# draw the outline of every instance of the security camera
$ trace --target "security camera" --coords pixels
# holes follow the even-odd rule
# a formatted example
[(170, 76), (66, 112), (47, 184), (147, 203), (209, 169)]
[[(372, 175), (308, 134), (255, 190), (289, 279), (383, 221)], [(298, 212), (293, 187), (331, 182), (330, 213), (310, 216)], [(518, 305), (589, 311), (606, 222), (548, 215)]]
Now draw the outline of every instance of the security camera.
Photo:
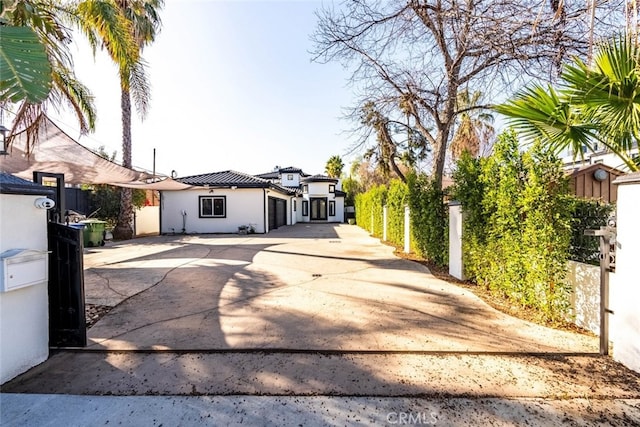
[(55, 205), (55, 201), (51, 199), (44, 197), (40, 197), (35, 200), (34, 204), (36, 208), (41, 209), (52, 209)]

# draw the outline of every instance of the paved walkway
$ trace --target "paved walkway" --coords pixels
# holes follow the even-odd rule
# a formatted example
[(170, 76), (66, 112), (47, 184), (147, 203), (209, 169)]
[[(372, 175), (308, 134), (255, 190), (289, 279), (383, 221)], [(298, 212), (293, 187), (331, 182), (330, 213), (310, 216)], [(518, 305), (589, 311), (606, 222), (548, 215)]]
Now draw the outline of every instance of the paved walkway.
[(429, 424), (448, 425), (558, 425), (571, 420), (577, 425), (640, 425), (640, 376), (607, 358), (594, 355), (598, 347), (596, 338), (542, 327), (498, 313), (467, 290), (434, 278), (422, 265), (393, 257), (392, 250), (353, 225), (299, 225), (256, 236), (167, 236), (147, 238), (91, 250), (85, 256), (87, 302), (116, 306), (89, 331), (90, 346), (84, 350), (55, 352), (46, 362), (2, 386), (0, 420), (2, 425), (82, 425), (102, 423), (132, 425), (374, 425)]

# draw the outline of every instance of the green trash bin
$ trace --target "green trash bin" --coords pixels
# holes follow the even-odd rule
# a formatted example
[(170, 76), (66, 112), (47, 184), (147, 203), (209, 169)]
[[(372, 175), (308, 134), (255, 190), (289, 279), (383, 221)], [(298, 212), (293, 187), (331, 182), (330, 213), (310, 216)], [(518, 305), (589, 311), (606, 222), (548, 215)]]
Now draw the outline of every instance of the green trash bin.
[(105, 234), (106, 222), (101, 220), (93, 219), (89, 219), (80, 221), (80, 223), (85, 225), (83, 234), (84, 238), (84, 247), (104, 246), (105, 243), (104, 238)]

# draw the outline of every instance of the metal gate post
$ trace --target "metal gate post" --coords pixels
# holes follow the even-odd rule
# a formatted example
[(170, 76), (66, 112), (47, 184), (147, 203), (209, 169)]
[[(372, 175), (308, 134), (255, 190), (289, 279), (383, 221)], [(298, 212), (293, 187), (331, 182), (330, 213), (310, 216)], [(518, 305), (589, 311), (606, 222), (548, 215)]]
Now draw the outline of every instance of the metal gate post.
[(588, 236), (598, 236), (600, 244), (600, 253), (599, 257), (600, 263), (600, 335), (599, 351), (601, 355), (609, 355), (609, 322), (608, 315), (613, 313), (609, 308), (609, 273), (615, 264), (615, 256), (611, 252), (611, 245), (615, 240), (615, 220), (609, 224), (611, 225), (602, 227), (598, 230), (592, 229), (585, 230), (584, 234)]
[(605, 235), (599, 235), (600, 245), (600, 355), (608, 355), (609, 339), (609, 321), (608, 317), (609, 309), (609, 285), (608, 262), (609, 242)]

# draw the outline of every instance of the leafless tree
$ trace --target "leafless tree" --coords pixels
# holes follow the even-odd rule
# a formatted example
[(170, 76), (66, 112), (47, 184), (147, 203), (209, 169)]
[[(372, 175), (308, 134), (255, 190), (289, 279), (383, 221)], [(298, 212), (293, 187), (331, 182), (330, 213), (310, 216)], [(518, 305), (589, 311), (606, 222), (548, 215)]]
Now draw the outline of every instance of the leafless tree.
[[(312, 37), (314, 41), (314, 60), (320, 62), (338, 61), (353, 71), (350, 81), (358, 92), (358, 100), (350, 111), (357, 128), (364, 131), (359, 142), (364, 146), (371, 133), (383, 146), (385, 160), (400, 160), (407, 152), (428, 155), (432, 175), (440, 188), (448, 145), (454, 133), (457, 116), (473, 110), (485, 108), (509, 95), (515, 84), (533, 78), (553, 79), (557, 75), (558, 67), (567, 56), (587, 54), (590, 19), (587, 3), (552, 0), (465, 0), (412, 0), (398, 1), (376, 0), (349, 0), (338, 6), (326, 6), (317, 12), (318, 26)], [(620, 28), (622, 4), (620, 0), (604, 2), (597, 9), (595, 30), (597, 35), (606, 35)], [(456, 101), (461, 90), (482, 92), (491, 96), (488, 103), (459, 107)], [(388, 145), (413, 132), (420, 138), (402, 138), (404, 143), (395, 142), (395, 148)], [(375, 120), (362, 120), (375, 110)]]

